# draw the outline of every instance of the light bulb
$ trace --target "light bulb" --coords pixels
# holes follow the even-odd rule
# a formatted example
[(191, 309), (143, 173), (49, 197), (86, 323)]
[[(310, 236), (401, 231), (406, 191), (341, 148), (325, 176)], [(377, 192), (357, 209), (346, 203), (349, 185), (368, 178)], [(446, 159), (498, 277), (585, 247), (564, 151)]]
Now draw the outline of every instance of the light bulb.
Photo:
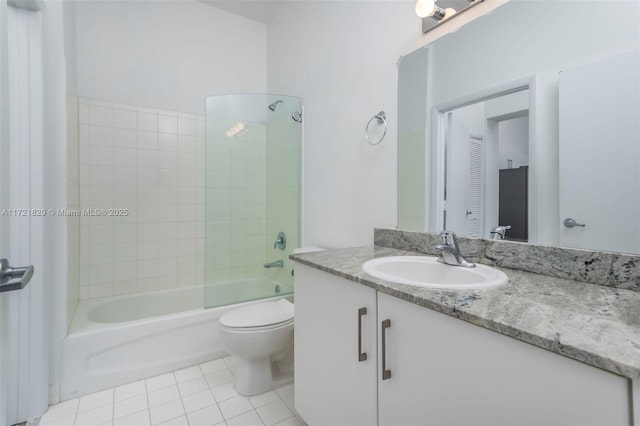
[(447, 19), (451, 17), (457, 13), (457, 12), (455, 9), (451, 8), (446, 8), (445, 11), (445, 15), (443, 19)]
[(415, 7), (415, 11), (418, 16), (422, 18), (428, 17), (433, 15), (436, 9), (435, 0), (417, 0)]

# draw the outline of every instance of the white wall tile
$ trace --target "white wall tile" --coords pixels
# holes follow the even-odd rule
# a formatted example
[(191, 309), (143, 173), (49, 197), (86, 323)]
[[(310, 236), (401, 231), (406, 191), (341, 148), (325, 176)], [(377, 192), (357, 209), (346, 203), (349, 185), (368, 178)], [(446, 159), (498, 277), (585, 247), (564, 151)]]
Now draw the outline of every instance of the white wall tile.
[(132, 167), (114, 167), (114, 185), (119, 186), (137, 186), (137, 169)]
[(114, 146), (114, 129), (111, 127), (97, 126), (91, 125), (87, 127), (88, 137), (88, 143), (91, 145)]
[(130, 129), (114, 129), (114, 137), (113, 142), (114, 146), (124, 147), (131, 148), (136, 148), (137, 142), (137, 131)]
[(197, 136), (198, 133), (197, 128), (197, 123), (195, 119), (187, 118), (182, 118), (181, 115), (178, 119), (178, 134), (183, 135), (193, 136)]
[(79, 221), (84, 232), (80, 232), (79, 281), (81, 298), (128, 293), (202, 283), (204, 275), (204, 240), (198, 233), (204, 233), (204, 226), (199, 226), (197, 221), (204, 219), (204, 170), (197, 174), (198, 168), (204, 169), (204, 159), (198, 157), (198, 143), (204, 145), (204, 139), (196, 136), (204, 130), (204, 118), (176, 112), (86, 99), (78, 105), (79, 132), (77, 136), (78, 188), (80, 208), (117, 208), (128, 209), (130, 215), (117, 217), (81, 217)]
[(116, 108), (114, 111), (114, 127), (118, 128), (133, 129), (137, 128), (136, 116), (136, 112), (131, 110), (126, 109)]
[(152, 132), (158, 132), (158, 117), (157, 113), (151, 113), (138, 111), (137, 116), (137, 129)]
[(173, 134), (168, 134), (160, 133), (158, 137), (159, 142), (158, 143), (158, 149), (166, 151), (178, 151), (178, 139), (177, 135)]
[(134, 148), (114, 147), (114, 165), (120, 167), (136, 167), (137, 163), (136, 157), (137, 153), (136, 149)]
[(177, 116), (173, 116), (167, 115), (161, 113), (158, 117), (158, 130), (160, 133), (164, 133), (177, 134), (178, 130), (178, 121)]
[(140, 131), (140, 129), (137, 133), (137, 149), (151, 150), (158, 151), (158, 134), (156, 130), (156, 132), (146, 131)]
[(113, 108), (105, 107), (101, 106), (89, 105), (89, 124), (99, 125), (106, 126), (113, 126), (114, 122), (114, 113)]

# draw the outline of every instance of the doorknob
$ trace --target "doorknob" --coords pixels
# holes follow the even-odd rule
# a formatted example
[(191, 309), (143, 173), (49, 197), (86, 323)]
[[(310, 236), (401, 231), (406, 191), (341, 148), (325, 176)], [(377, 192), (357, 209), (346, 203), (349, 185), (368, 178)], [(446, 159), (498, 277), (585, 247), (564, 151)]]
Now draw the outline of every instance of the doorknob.
[(34, 268), (32, 265), (27, 267), (11, 267), (9, 264), (7, 259), (0, 259), (0, 292), (4, 292), (8, 291), (17, 290), (24, 288), (32, 278), (34, 272)]
[(584, 227), (587, 225), (578, 223), (572, 218), (566, 218), (563, 223), (565, 227), (571, 228), (576, 227)]

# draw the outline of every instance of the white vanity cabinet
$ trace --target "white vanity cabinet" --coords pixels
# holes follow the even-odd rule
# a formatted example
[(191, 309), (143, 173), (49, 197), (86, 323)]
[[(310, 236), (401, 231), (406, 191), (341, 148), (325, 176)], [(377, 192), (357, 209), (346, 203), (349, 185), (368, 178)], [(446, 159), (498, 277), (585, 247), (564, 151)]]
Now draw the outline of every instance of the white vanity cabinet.
[[(378, 324), (389, 318), (391, 325), (386, 330), (386, 366), (392, 374), (388, 380), (380, 380), (378, 386), (379, 408), (378, 425), (581, 425), (630, 425), (629, 383), (627, 379), (523, 342), (382, 293), (378, 293)], [(380, 379), (382, 364), (377, 374)]]
[[(632, 425), (630, 402), (630, 380), (466, 322), (405, 301), (309, 267), (296, 264), (295, 303), (295, 387), (296, 409), (309, 425), (512, 425)], [(367, 313), (362, 323), (363, 350), (367, 352), (367, 361), (358, 362), (358, 310), (367, 306)]]
[(295, 322), (294, 331), (295, 353), (295, 400), (296, 410), (309, 425), (373, 425), (377, 424), (376, 329), (376, 293), (374, 289), (349, 283), (342, 279), (309, 267), (295, 264)]

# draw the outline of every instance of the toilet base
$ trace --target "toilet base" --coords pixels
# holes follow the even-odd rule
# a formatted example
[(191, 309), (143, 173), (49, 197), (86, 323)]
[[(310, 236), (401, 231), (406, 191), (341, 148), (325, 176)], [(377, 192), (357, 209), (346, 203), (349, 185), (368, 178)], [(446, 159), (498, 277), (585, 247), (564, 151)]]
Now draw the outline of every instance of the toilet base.
[(264, 358), (249, 360), (245, 360), (236, 368), (234, 387), (238, 393), (244, 396), (251, 396), (267, 392), (289, 383), (293, 382), (293, 370), (282, 371), (277, 367), (277, 363), (272, 363), (270, 356)]

